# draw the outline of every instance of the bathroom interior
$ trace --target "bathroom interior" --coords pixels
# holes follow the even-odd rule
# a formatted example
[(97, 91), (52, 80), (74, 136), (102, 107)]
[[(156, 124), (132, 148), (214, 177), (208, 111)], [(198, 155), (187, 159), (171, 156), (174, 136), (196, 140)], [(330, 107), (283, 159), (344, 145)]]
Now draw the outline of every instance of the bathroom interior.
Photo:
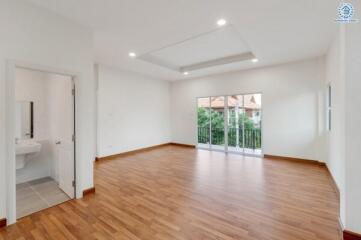
[(15, 129), (16, 175), (16, 216), (18, 219), (36, 212), (64, 202), (74, 198), (75, 189), (74, 184), (75, 171), (74, 143), (73, 139), (74, 131), (74, 99), (73, 88), (74, 84), (71, 76), (57, 74), (22, 68), (16, 68), (15, 77), (15, 95), (16, 99), (15, 116), (16, 125)]

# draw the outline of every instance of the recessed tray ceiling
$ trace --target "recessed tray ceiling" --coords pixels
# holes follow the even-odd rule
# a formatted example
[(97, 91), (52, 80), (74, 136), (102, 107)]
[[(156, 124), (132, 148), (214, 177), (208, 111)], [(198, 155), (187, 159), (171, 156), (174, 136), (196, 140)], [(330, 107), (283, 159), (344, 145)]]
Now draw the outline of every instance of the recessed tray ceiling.
[(193, 37), (170, 45), (147, 53), (140, 56), (139, 59), (168, 68), (180, 72), (187, 71), (191, 71), (230, 63), (243, 61), (252, 59), (254, 56), (245, 42), (241, 38), (232, 25), (231, 25), (208, 32), (203, 33)]

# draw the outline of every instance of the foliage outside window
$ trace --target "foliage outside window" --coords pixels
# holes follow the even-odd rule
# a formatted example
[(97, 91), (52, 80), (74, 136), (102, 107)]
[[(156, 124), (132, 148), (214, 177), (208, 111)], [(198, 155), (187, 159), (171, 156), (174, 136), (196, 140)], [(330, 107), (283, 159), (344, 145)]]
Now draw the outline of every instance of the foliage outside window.
[[(261, 131), (260, 126), (256, 126), (250, 117), (247, 112), (241, 113), (239, 116), (239, 123), (237, 129), (236, 113), (233, 109), (229, 109), (228, 115), (228, 146), (236, 146), (237, 138), (237, 131), (239, 131), (239, 147), (243, 148), (242, 147), (254, 149), (261, 149)], [(223, 145), (225, 140), (224, 137), (224, 112), (219, 110), (219, 111), (212, 109), (200, 107), (198, 109), (198, 143), (210, 144), (209, 134), (210, 129), (212, 132), (211, 136), (212, 140), (212, 144), (217, 145)], [(255, 116), (260, 115), (258, 111), (254, 113)], [(212, 120), (211, 123), (211, 130), (210, 127), (210, 116)], [(243, 130), (244, 132), (244, 140), (243, 137)]]

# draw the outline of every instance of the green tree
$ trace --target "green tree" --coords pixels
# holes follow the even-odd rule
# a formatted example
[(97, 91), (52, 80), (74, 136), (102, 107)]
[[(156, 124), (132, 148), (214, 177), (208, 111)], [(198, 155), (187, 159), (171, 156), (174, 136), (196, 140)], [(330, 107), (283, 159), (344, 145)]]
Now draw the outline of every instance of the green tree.
[(209, 126), (209, 110), (205, 108), (199, 107), (198, 110), (198, 127), (203, 127), (201, 128)]
[[(239, 116), (238, 124), (240, 129), (243, 128), (243, 122), (244, 124), (244, 128), (248, 130), (256, 129), (255, 128), (255, 126), (252, 120), (252, 119), (249, 118), (246, 113), (241, 113)], [(230, 109), (228, 115), (229, 113), (229, 122), (228, 124), (229, 128), (236, 128), (236, 113), (234, 110)]]
[[(198, 110), (198, 127), (209, 127), (210, 115), (210, 111), (211, 113), (212, 124), (212, 128), (224, 128), (224, 113), (220, 111), (217, 111), (213, 109), (210, 110), (205, 108), (199, 107)], [(241, 113), (239, 116), (239, 128), (242, 128), (242, 123), (244, 123), (244, 128), (248, 130), (256, 129), (255, 128), (255, 126), (251, 118), (248, 117), (246, 113)], [(229, 112), (229, 128), (235, 128), (236, 126), (236, 120), (235, 111), (231, 110)]]
[[(219, 145), (224, 145), (224, 112), (213, 109), (209, 110), (208, 108), (198, 108), (198, 134), (200, 143), (209, 143), (209, 132), (210, 114), (211, 116), (212, 140), (212, 144)], [(240, 137), (244, 131), (245, 136), (245, 141), (244, 146), (248, 148), (260, 148), (261, 144), (261, 131), (255, 125), (251, 118), (244, 112), (239, 115), (239, 125)], [(228, 128), (229, 126), (228, 141), (230, 146), (236, 146), (236, 113), (233, 108), (228, 111), (229, 117)], [(240, 145), (243, 146), (243, 138), (240, 138)]]
[(217, 111), (212, 109), (211, 112), (211, 116), (212, 128), (215, 129), (217, 128), (218, 129), (222, 128), (223, 130), (224, 126), (224, 116), (223, 112)]
[(242, 128), (242, 121), (244, 124), (244, 129), (248, 130), (252, 130), (255, 129), (254, 122), (248, 117), (246, 113), (243, 113), (240, 115), (239, 128)]

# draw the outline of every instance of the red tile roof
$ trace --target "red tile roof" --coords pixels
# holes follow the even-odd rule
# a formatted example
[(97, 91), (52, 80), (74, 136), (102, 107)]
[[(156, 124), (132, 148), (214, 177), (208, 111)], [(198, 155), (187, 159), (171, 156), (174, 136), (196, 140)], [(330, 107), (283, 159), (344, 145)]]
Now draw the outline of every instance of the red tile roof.
[[(252, 94), (250, 95), (244, 95), (244, 100), (245, 102), (244, 107), (247, 109), (261, 109), (261, 101), (260, 94)], [(242, 106), (242, 96), (237, 95), (233, 95), (228, 97), (228, 106), (230, 107), (234, 107), (238, 104), (241, 108)], [(218, 97), (211, 97), (211, 104), (212, 108), (224, 108), (224, 103), (225, 99), (222, 95)], [(199, 98), (198, 101), (198, 106), (201, 107), (209, 107), (209, 98)]]

